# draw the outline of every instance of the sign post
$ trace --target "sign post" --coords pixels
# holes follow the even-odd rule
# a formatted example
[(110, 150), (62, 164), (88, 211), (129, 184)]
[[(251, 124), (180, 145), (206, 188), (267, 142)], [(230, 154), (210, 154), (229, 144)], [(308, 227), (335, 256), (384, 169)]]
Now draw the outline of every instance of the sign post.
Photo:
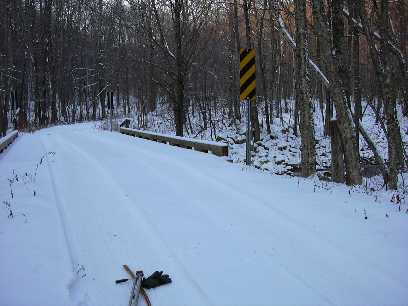
[(112, 133), (113, 127), (113, 98), (114, 94), (113, 91), (109, 93), (108, 94), (108, 101), (110, 108), (110, 130)]
[(251, 100), (249, 99), (246, 100), (247, 114), (247, 124), (246, 143), (246, 163), (247, 165), (251, 165), (251, 141), (252, 137), (251, 128)]
[(255, 56), (256, 54), (255, 49), (247, 49), (241, 48), (240, 51), (240, 101), (245, 102), (246, 100), (247, 108), (247, 124), (246, 147), (246, 164), (249, 165), (251, 164), (251, 141), (252, 137), (251, 116), (251, 102), (256, 100), (256, 65)]

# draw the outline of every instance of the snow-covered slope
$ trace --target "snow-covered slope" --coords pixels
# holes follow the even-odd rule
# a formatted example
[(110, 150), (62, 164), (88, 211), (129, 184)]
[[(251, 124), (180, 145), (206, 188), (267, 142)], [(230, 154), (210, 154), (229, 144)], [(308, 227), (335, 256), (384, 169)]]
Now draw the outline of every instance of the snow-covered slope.
[[(294, 103), (293, 99), (281, 102), (284, 111), (281, 118), (273, 118), (271, 125), (271, 133), (267, 132), (265, 120), (265, 116), (261, 116), (262, 111), (259, 107), (260, 131), (260, 141), (254, 144), (252, 152), (253, 167), (272, 174), (295, 176), (300, 175), (301, 150), (300, 132), (296, 136), (293, 130), (294, 123), (293, 113)], [(209, 108), (207, 116), (213, 119), (204, 127), (203, 117), (199, 111), (193, 111), (191, 106), (184, 132), (187, 137), (205, 140), (216, 140), (228, 144), (230, 162), (244, 164), (246, 156), (246, 120), (240, 120), (233, 123), (222, 109), (215, 112), (214, 108)], [(398, 176), (399, 182), (397, 191), (387, 193), (380, 171), (373, 154), (363, 137), (360, 137), (360, 162), (363, 178), (363, 184), (361, 191), (379, 198), (389, 201), (397, 195), (403, 203), (408, 204), (408, 188), (405, 183), (408, 179), (408, 172), (403, 172)], [(330, 137), (324, 133), (324, 122), (321, 110), (318, 101), (314, 101), (314, 126), (316, 145), (316, 166), (317, 176), (323, 181), (331, 181), (331, 148)], [(171, 106), (159, 102), (156, 110), (148, 114), (148, 119), (142, 122), (136, 112), (131, 115), (133, 128), (168, 134), (175, 134), (174, 125)], [(387, 164), (388, 160), (388, 146), (386, 136), (380, 122), (376, 120), (374, 109), (364, 101), (363, 105), (364, 113), (362, 124), (370, 137), (376, 145), (379, 153)], [(403, 116), (402, 109), (398, 107), (397, 112), (404, 149), (408, 151), (408, 118)], [(246, 118), (246, 108), (242, 104), (241, 109), (242, 118)], [(105, 122), (106, 127), (110, 122)]]
[(328, 190), (319, 187), (314, 181), (275, 176), (228, 162), (214, 156), (96, 129), (90, 124), (49, 128), (20, 137), (5, 155), (0, 155), (0, 260), (0, 304), (9, 306), (26, 305), (127, 305), (131, 284), (115, 285), (114, 279), (126, 277), (121, 265), (127, 263), (134, 269), (143, 269), (147, 275), (156, 270), (163, 270), (171, 275), (174, 283), (149, 291), (154, 306), (178, 305), (408, 305), (408, 217), (405, 206), (379, 203), (366, 195), (351, 191), (340, 185)]

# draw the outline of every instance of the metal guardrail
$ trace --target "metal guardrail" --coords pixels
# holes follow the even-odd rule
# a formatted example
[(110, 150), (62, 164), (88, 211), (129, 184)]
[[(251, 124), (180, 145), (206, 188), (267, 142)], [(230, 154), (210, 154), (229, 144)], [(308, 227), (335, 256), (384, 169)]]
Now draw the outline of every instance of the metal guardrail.
[(17, 137), (18, 135), (18, 131), (14, 131), (2, 138), (0, 138), (0, 153), (4, 151)]
[(228, 156), (228, 145), (212, 141), (204, 141), (186, 138), (185, 137), (173, 136), (162, 134), (144, 131), (121, 127), (120, 129), (120, 133), (132, 136), (154, 141), (168, 144), (188, 149), (194, 149), (194, 150), (207, 153), (210, 152), (218, 156)]

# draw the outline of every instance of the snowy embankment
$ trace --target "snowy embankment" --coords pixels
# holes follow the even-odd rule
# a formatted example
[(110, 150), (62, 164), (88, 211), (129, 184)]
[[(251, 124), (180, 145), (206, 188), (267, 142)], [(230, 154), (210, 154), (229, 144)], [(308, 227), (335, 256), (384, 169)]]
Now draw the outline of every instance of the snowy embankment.
[[(290, 110), (293, 108), (293, 101), (282, 102), (284, 110), (286, 107), (289, 112), (284, 112), (281, 118), (273, 118), (271, 125), (271, 133), (267, 134), (265, 122), (260, 121), (261, 129), (261, 140), (254, 144), (252, 155), (253, 165), (256, 168), (271, 174), (287, 176), (297, 176), (300, 171), (300, 150), (301, 142), (299, 132), (296, 136), (293, 131), (293, 116)], [(229, 145), (229, 160), (235, 163), (244, 164), (245, 156), (246, 124), (245, 120), (232, 124), (224, 112), (220, 111), (211, 115), (213, 121), (205, 130), (202, 117), (197, 110), (195, 116), (191, 115), (186, 133), (188, 137), (209, 140), (216, 140)], [(408, 185), (404, 182), (408, 182), (408, 172), (399, 175), (399, 187), (397, 191), (386, 191), (380, 171), (373, 154), (364, 139), (360, 136), (360, 151), (363, 180), (363, 186), (353, 190), (371, 195), (373, 199), (391, 203), (400, 202), (408, 204)], [(315, 101), (314, 108), (317, 173), (316, 184), (329, 188), (336, 186), (329, 182), (331, 177), (331, 150), (330, 137), (324, 134), (324, 126), (321, 111), (317, 102)], [(371, 107), (364, 103), (364, 108), (363, 126), (376, 145), (380, 154), (387, 163), (388, 160), (388, 145), (381, 123), (376, 120), (376, 115)], [(174, 134), (174, 126), (171, 111), (167, 110), (165, 105), (159, 104), (157, 110), (149, 114), (145, 130), (168, 134)], [(403, 116), (401, 109), (398, 109), (398, 116), (404, 148), (408, 150), (408, 118)], [(241, 107), (242, 118), (246, 118), (245, 107)], [(139, 128), (138, 121), (134, 119), (133, 128)]]
[(0, 211), (0, 304), (9, 306), (30, 305), (116, 305), (127, 305), (131, 284), (115, 285), (114, 279), (126, 277), (121, 265), (127, 263), (134, 269), (143, 269), (147, 275), (156, 270), (165, 270), (172, 278), (174, 283), (149, 291), (153, 305), (369, 305), (408, 305), (408, 215), (404, 207), (376, 202), (371, 197), (335, 184), (329, 191), (320, 187), (312, 180), (275, 176), (228, 162), (215, 156), (96, 129), (90, 124), (55, 127), (24, 135), (6, 153), (0, 156), (0, 197), (3, 205)]

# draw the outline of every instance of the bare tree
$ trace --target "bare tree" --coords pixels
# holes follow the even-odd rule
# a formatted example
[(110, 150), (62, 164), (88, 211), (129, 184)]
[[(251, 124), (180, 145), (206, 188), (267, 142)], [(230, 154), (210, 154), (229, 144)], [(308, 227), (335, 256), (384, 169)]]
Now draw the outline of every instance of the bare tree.
[(306, 24), (306, 0), (295, 0), (296, 24), (296, 102), (300, 111), (300, 122), (301, 144), (301, 167), (303, 176), (309, 176), (315, 173), (316, 165), (315, 143), (313, 121), (314, 123), (311, 107), (311, 102), (308, 94), (307, 73), (306, 68), (308, 50), (306, 36), (307, 31)]

